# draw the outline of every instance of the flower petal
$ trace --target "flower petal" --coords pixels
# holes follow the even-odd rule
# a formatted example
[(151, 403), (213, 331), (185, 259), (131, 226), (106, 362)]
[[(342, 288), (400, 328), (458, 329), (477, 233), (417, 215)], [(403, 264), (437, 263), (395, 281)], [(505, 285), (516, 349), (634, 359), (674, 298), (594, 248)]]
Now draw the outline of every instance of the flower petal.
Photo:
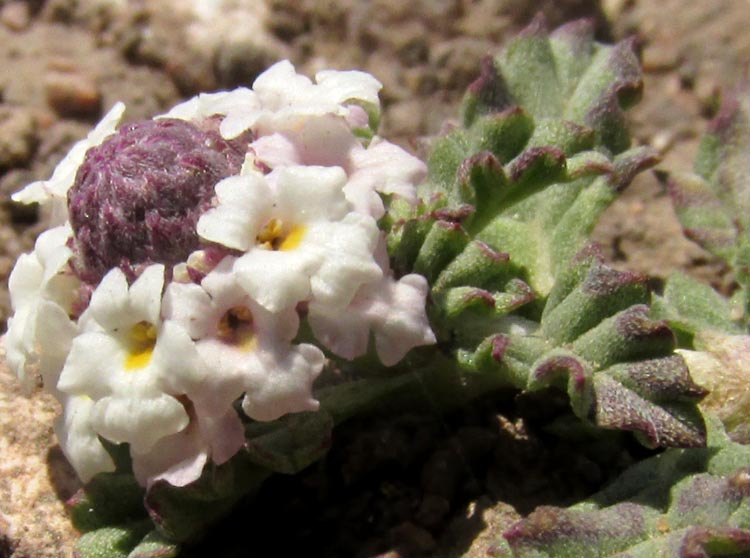
[(262, 306), (272, 312), (279, 312), (286, 308), (295, 306), (299, 302), (308, 298), (311, 291), (310, 284), (310, 276), (318, 263), (314, 254), (302, 253), (297, 250), (290, 252), (275, 251), (260, 249), (251, 249), (248, 253), (236, 260), (234, 267), (238, 282), (247, 293)]
[(348, 201), (360, 212), (372, 215), (376, 219), (382, 217), (385, 211), (382, 201), (377, 193), (394, 194), (410, 202), (416, 202), (416, 186), (425, 178), (427, 171), (424, 163), (401, 148), (380, 138), (375, 138), (366, 149), (354, 149), (351, 154), (353, 170), (344, 189)]
[(156, 118), (177, 118), (185, 120), (198, 120), (216, 115), (224, 115), (235, 110), (242, 110), (251, 107), (257, 107), (259, 103), (256, 94), (248, 88), (241, 87), (230, 91), (224, 91), (213, 93), (203, 93), (175, 106), (167, 113)]
[(159, 323), (160, 319), (162, 292), (164, 284), (164, 278), (165, 266), (161, 264), (154, 264), (146, 268), (135, 281), (130, 288), (128, 293), (130, 312), (133, 317), (132, 321), (146, 321), (155, 325)]
[(379, 104), (378, 92), (382, 89), (382, 84), (370, 74), (360, 71), (345, 71), (325, 70), (318, 72), (315, 76), (315, 80), (321, 90), (320, 94), (337, 103), (343, 103), (347, 101), (359, 100), (376, 105)]
[(386, 280), (380, 296), (374, 300), (367, 312), (373, 324), (377, 353), (384, 365), (391, 366), (398, 362), (414, 347), (434, 344), (436, 339), (428, 321), (425, 309), (425, 302), (429, 288), (427, 281), (423, 276), (416, 274), (409, 274), (396, 281)]
[(377, 243), (379, 232), (374, 220), (368, 216), (350, 212), (341, 222), (318, 223), (310, 227), (305, 239), (305, 246), (314, 246), (320, 255), (319, 269), (311, 278), (311, 288), (313, 299), (319, 303), (342, 307), (347, 305), (361, 285), (379, 279), (382, 275), (382, 271), (373, 258), (373, 252)]
[(197, 225), (197, 232), (203, 239), (221, 244), (227, 247), (245, 251), (253, 245), (258, 231), (269, 218), (268, 213), (271, 206), (271, 192), (263, 176), (259, 173), (254, 172), (246, 175), (229, 177), (219, 182), (215, 187), (218, 205), (201, 216)]
[(350, 211), (348, 203), (342, 193), (342, 189), (346, 181), (346, 173), (339, 167), (301, 166), (282, 167), (268, 178), (275, 180), (279, 210), (282, 220), (297, 223), (308, 223), (316, 221), (340, 220)]
[(218, 465), (227, 461), (241, 449), (244, 444), (244, 429), (234, 409), (230, 409), (223, 415), (217, 418), (207, 417), (195, 412), (190, 413), (191, 422), (184, 430), (159, 440), (151, 450), (145, 453), (133, 453), (133, 471), (138, 481), (144, 486), (148, 486), (157, 480), (164, 480), (177, 487), (185, 486), (200, 478), (203, 470), (209, 459)]
[(167, 287), (164, 295), (162, 311), (166, 321), (173, 320), (183, 327), (191, 338), (198, 339), (207, 335), (212, 326), (212, 300), (208, 293), (200, 286), (192, 283), (188, 284), (171, 282)]
[(115, 465), (111, 457), (102, 444), (91, 423), (90, 416), (94, 401), (85, 396), (70, 396), (63, 398), (63, 414), (57, 421), (55, 425), (55, 432), (63, 452), (81, 480), (85, 484), (98, 473), (115, 471)]
[(189, 421), (188, 415), (182, 405), (175, 399), (167, 394), (146, 390), (139, 390), (135, 384), (129, 394), (119, 393), (115, 396), (104, 397), (95, 402), (91, 414), (91, 421), (95, 430), (104, 437), (116, 443), (130, 443), (133, 452), (144, 453), (151, 449), (158, 440), (166, 436), (177, 433), (186, 427)]
[(124, 320), (130, 317), (127, 279), (121, 269), (113, 268), (104, 276), (92, 295), (89, 306), (92, 317), (107, 330), (116, 330)]
[(122, 374), (121, 363), (124, 359), (124, 350), (115, 338), (105, 332), (86, 332), (74, 338), (56, 388), (69, 394), (85, 395), (98, 399), (111, 393), (111, 383), (117, 374)]
[(264, 368), (255, 372), (247, 385), (247, 391), (242, 404), (243, 409), (248, 416), (256, 420), (269, 421), (292, 412), (313, 411), (319, 409), (319, 402), (312, 397), (312, 383), (322, 369), (325, 359), (323, 354), (318, 348), (308, 344), (301, 344), (290, 350), (283, 348), (265, 348), (262, 356)]

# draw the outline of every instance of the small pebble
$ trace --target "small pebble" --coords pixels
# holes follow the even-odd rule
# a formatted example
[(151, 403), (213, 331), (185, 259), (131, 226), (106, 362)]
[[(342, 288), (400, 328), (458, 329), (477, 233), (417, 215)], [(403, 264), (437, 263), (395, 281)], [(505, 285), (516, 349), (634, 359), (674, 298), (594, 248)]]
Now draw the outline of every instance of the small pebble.
[(648, 73), (657, 73), (670, 71), (676, 69), (680, 64), (682, 56), (677, 47), (678, 41), (663, 40), (646, 47), (643, 53), (643, 63), (642, 61), (643, 70)]
[(31, 20), (28, 2), (20, 1), (13, 1), (4, 5), (0, 10), (0, 22), (8, 29), (15, 32), (22, 31), (28, 28)]
[(71, 72), (49, 71), (44, 78), (44, 88), (47, 102), (52, 109), (61, 116), (68, 117), (96, 117), (100, 115), (102, 104), (102, 94), (100, 88), (92, 79), (77, 72)]
[(30, 160), (33, 155), (37, 142), (35, 131), (35, 118), (29, 110), (19, 107), (0, 106), (0, 169), (8, 169), (23, 166)]

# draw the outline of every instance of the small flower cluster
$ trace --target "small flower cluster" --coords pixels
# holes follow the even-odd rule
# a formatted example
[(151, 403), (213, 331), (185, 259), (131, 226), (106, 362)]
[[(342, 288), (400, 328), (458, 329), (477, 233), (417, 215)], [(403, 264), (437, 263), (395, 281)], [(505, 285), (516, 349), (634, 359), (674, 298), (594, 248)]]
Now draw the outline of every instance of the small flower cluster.
[[(325, 364), (324, 351), (349, 360), (367, 353), (371, 336), (379, 359), (388, 367), (401, 360), (411, 348), (435, 342), (424, 310), (428, 284), (419, 274), (394, 278), (377, 221), (385, 212), (383, 195), (415, 200), (415, 186), (426, 174), (424, 163), (374, 134), (380, 84), (367, 73), (328, 71), (317, 73), (315, 82), (296, 73), (290, 62), (280, 62), (258, 77), (252, 88), (199, 95), (153, 120), (117, 127), (125, 107), (118, 103), (87, 138), (75, 145), (49, 180), (32, 183), (14, 197), (18, 201), (46, 204), (53, 227), (39, 236), (34, 252), (22, 256), (9, 277), (13, 311), (5, 341), (7, 360), (27, 389), (40, 383), (62, 403), (64, 411), (55, 428), (62, 448), (83, 481), (115, 467), (103, 441), (129, 444), (134, 473), (144, 486), (160, 478), (180, 487), (196, 480), (209, 460), (221, 465), (245, 443), (239, 409), (253, 420), (268, 421), (289, 413), (318, 409), (311, 387)], [(316, 344), (297, 341), (301, 320), (306, 320)]]

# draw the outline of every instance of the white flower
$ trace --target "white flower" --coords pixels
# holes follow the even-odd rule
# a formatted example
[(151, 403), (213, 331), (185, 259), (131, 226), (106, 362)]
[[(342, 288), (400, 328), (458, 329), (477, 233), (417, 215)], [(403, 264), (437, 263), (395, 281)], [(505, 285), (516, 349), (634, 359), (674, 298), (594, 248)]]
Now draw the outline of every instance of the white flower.
[(34, 251), (19, 258), (9, 278), (9, 291), (14, 314), (8, 321), (8, 330), (4, 342), (7, 362), (18, 377), (25, 391), (30, 391), (38, 376), (49, 390), (53, 390), (77, 329), (69, 317), (77, 295), (79, 282), (66, 267), (72, 251), (65, 245), (71, 233), (69, 226), (60, 226), (44, 232), (37, 239)]
[(55, 425), (55, 432), (64, 454), (75, 470), (82, 482), (86, 483), (98, 473), (115, 471), (115, 466), (113, 460), (102, 444), (91, 422), (91, 413), (94, 403), (89, 397), (82, 395), (76, 395), (68, 396), (60, 393), (60, 399), (63, 406), (63, 414), (57, 421)]
[(419, 274), (410, 274), (395, 280), (391, 271), (385, 242), (382, 237), (376, 248), (375, 257), (384, 274), (378, 280), (362, 285), (348, 306), (343, 308), (327, 307), (312, 302), (308, 308), (308, 320), (316, 338), (335, 354), (350, 360), (367, 353), (371, 331), (374, 335), (376, 351), (382, 363), (389, 367), (400, 361), (411, 348), (435, 343), (436, 339), (426, 314), (426, 300), (429, 290), (427, 280)]
[(273, 65), (254, 80), (253, 91), (258, 97), (261, 106), (254, 103), (228, 111), (219, 129), (225, 138), (233, 138), (252, 128), (256, 135), (265, 135), (271, 133), (298, 129), (312, 117), (332, 114), (341, 118), (355, 128), (367, 126), (368, 120), (367, 112), (359, 105), (363, 105), (372, 110), (377, 110), (379, 106), (378, 92), (382, 86), (375, 78), (365, 72), (353, 71), (324, 71), (316, 74), (314, 83), (307, 77), (296, 73), (292, 64), (287, 59)]
[(146, 453), (131, 452), (134, 475), (140, 484), (147, 487), (157, 480), (165, 480), (174, 486), (183, 487), (198, 479), (209, 459), (218, 466), (225, 463), (242, 448), (245, 440), (243, 426), (234, 409), (230, 408), (222, 415), (218, 417), (207, 416), (197, 411), (194, 407), (190, 406), (188, 410), (190, 421), (187, 427), (178, 433), (162, 438)]
[(292, 306), (276, 314), (269, 312), (252, 299), (238, 284), (232, 270), (235, 258), (226, 257), (204, 280), (201, 285), (172, 283), (165, 292), (164, 309), (165, 317), (184, 326), (196, 343), (198, 353), (210, 368), (204, 384), (207, 412), (215, 416), (230, 408), (233, 401), (244, 393), (243, 407), (248, 416), (257, 420), (272, 420), (288, 413), (317, 410), (318, 402), (312, 397), (312, 383), (322, 369), (324, 357), (319, 349), (309, 344), (293, 345), (289, 343), (297, 333), (298, 315)]
[(249, 150), (254, 153), (256, 160), (273, 169), (281, 166), (300, 165), (338, 166), (346, 169), (350, 164), (350, 155), (354, 149), (361, 148), (360, 141), (354, 136), (346, 123), (341, 118), (329, 114), (306, 120), (304, 125), (292, 131), (276, 132), (262, 136), (250, 144)]
[(130, 288), (122, 271), (116, 267), (104, 277), (92, 296), (82, 333), (75, 338), (58, 383), (58, 389), (72, 395), (88, 396), (94, 401), (91, 411), (91, 423), (97, 433), (116, 443), (128, 442), (134, 452), (145, 453), (161, 438), (178, 432), (188, 425), (188, 416), (177, 396), (198, 391), (202, 373), (197, 367), (198, 358), (193, 344), (185, 331), (175, 324), (161, 321), (160, 312), (164, 265), (148, 266)]
[(184, 102), (177, 105), (165, 114), (156, 118), (176, 118), (191, 121), (210, 117), (214, 115), (224, 115), (228, 113), (255, 108), (260, 109), (260, 101), (255, 93), (250, 89), (241, 87), (228, 92), (224, 91), (213, 93), (202, 93)]
[(12, 196), (13, 201), (24, 203), (38, 203), (49, 206), (50, 213), (49, 217), (51, 226), (64, 223), (67, 219), (67, 193), (74, 182), (76, 174), (84, 159), (86, 152), (92, 147), (100, 145), (106, 137), (114, 133), (125, 109), (125, 105), (118, 101), (93, 130), (83, 139), (74, 144), (72, 148), (55, 169), (51, 179), (33, 182)]
[(380, 278), (382, 272), (372, 256), (380, 233), (373, 218), (350, 211), (342, 190), (347, 175), (338, 167), (314, 167), (295, 166), (281, 168), (264, 178), (258, 173), (226, 179), (217, 185), (218, 206), (202, 216), (198, 224), (198, 232), (204, 239), (247, 252), (236, 261), (234, 268), (239, 283), (251, 297), (269, 311), (278, 312), (302, 301), (313, 300), (325, 305), (346, 306), (361, 284)]
[(417, 202), (416, 187), (426, 176), (427, 169), (424, 163), (401, 148), (380, 138), (376, 138), (365, 148), (360, 147), (351, 151), (351, 170), (348, 181), (343, 188), (347, 199), (357, 211), (370, 215), (379, 220), (386, 212), (378, 192), (387, 195), (394, 194), (412, 203)]
[(309, 308), (309, 321), (316, 338), (334, 353), (350, 360), (366, 353), (371, 330), (374, 334), (376, 351), (381, 361), (387, 366), (395, 365), (414, 347), (432, 344), (436, 341), (425, 312), (425, 300), (429, 288), (425, 278), (417, 274), (408, 274), (397, 281), (387, 276), (361, 287), (348, 307), (337, 309), (326, 308), (312, 303)]

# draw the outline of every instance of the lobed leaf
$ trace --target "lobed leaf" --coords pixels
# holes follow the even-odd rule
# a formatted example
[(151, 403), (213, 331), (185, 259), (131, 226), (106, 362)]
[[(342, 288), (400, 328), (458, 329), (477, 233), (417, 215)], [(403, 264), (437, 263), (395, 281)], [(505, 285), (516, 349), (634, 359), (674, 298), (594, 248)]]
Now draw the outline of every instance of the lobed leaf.
[(431, 281), (432, 327), (442, 341), (456, 348), (456, 358), (465, 373), (491, 375), (524, 391), (555, 387), (566, 391), (577, 416), (604, 428), (634, 431), (648, 446), (699, 446), (705, 443), (704, 426), (696, 405), (706, 392), (691, 381), (682, 358), (674, 355), (675, 339), (667, 324), (651, 315), (646, 277), (607, 268), (588, 240), (599, 216), (638, 173), (658, 162), (654, 150), (642, 147), (630, 148), (623, 111), (639, 97), (642, 81), (633, 43), (627, 41), (611, 47), (595, 43), (590, 22), (575, 22), (549, 33), (542, 19), (538, 18), (498, 56), (482, 63), (480, 76), (469, 89), (463, 103), (462, 124), (435, 142), (429, 160), (429, 179), (420, 192), (422, 202), (417, 208), (395, 205), (388, 226), (388, 246), (398, 273), (421, 272)]
[(750, 447), (729, 441), (717, 421), (712, 421), (709, 448), (680, 450), (672, 449), (637, 464), (624, 472), (618, 480), (601, 492), (584, 502), (567, 509), (542, 506), (499, 537), (493, 555), (521, 558), (579, 558), (645, 558), (653, 556), (668, 558), (693, 558), (748, 555), (750, 548)]
[[(649, 295), (644, 278), (636, 274), (619, 272), (605, 266), (593, 249), (581, 253), (553, 289), (539, 324), (518, 321), (509, 316), (491, 323), (504, 333), (491, 333), (472, 350), (467, 348), (458, 357), (467, 370), (506, 377), (518, 388), (531, 391), (552, 387), (567, 391), (572, 409), (577, 416), (602, 428), (632, 431), (648, 446), (697, 447), (705, 444), (705, 426), (696, 405), (708, 392), (692, 381), (683, 357), (674, 354), (674, 337), (665, 322), (653, 319), (646, 304)], [(456, 331), (454, 338), (468, 342), (486, 331), (474, 325), (472, 336)]]
[(708, 131), (701, 143), (693, 174), (684, 173), (662, 174), (685, 235), (705, 249), (727, 262), (731, 267), (740, 289), (738, 297), (739, 320), (746, 328), (750, 322), (750, 163), (747, 154), (750, 149), (750, 91), (746, 87), (726, 98), (717, 116), (711, 123)]
[(722, 332), (729, 334), (740, 334), (743, 330), (732, 318), (732, 306), (730, 302), (710, 287), (684, 274), (675, 274), (668, 279), (663, 294), (655, 297), (652, 305), (655, 315), (668, 321), (671, 328), (679, 334), (683, 335), (685, 342), (683, 346), (693, 347), (692, 337), (704, 331), (711, 331)]

